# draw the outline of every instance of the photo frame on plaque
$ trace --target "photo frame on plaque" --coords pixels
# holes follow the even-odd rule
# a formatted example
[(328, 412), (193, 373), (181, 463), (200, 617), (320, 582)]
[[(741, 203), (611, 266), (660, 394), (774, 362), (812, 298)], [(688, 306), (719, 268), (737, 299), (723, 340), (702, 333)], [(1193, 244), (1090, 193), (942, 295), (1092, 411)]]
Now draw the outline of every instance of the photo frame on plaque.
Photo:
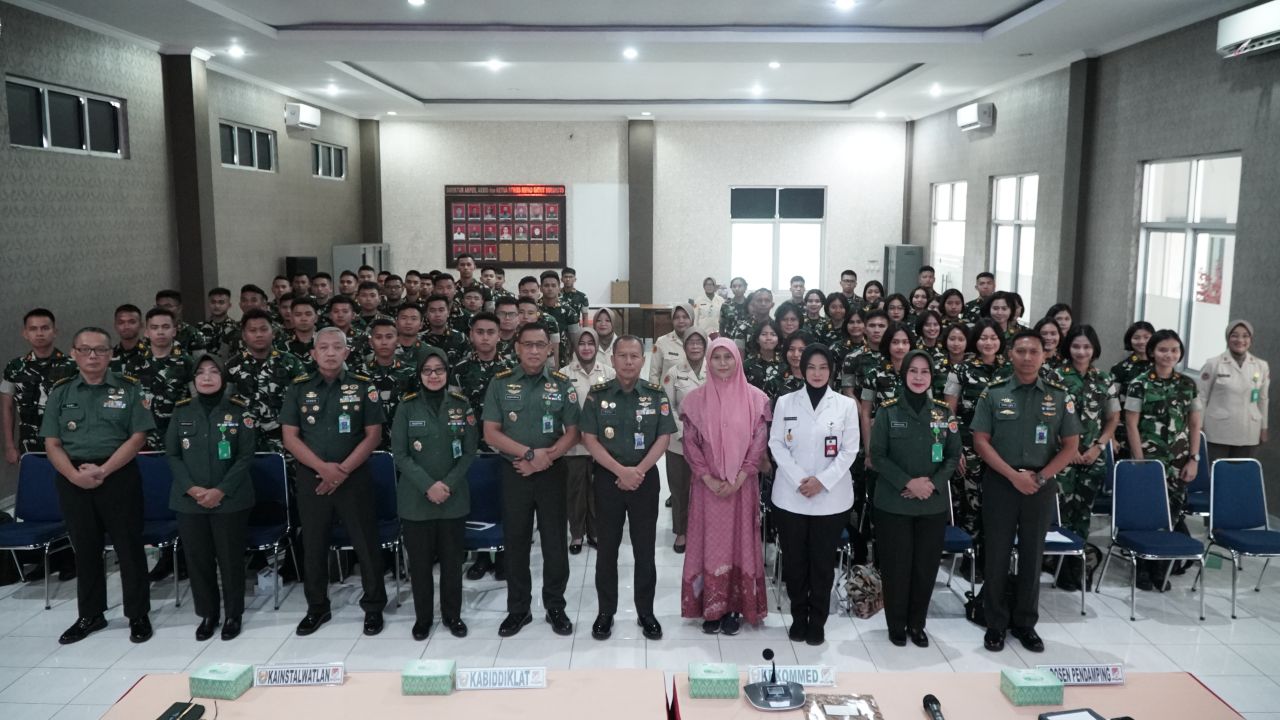
[(477, 240), (481, 238), (482, 232), (482, 224), (477, 222), (475, 223), (469, 223), (467, 233), (469, 239)]
[(465, 223), (456, 223), (452, 226), (451, 237), (452, 241), (457, 242), (465, 242), (467, 235), (467, 228)]
[(466, 221), (466, 204), (462, 202), (453, 202), (451, 205), (451, 216), (454, 221)]
[(550, 222), (545, 224), (545, 229), (544, 236), (547, 241), (558, 241), (560, 238), (560, 227), (559, 223)]
[(532, 221), (541, 221), (543, 218), (543, 203), (531, 203), (529, 206), (529, 219)]
[(519, 220), (528, 220), (528, 203), (517, 203), (513, 205), (514, 219)]
[(540, 223), (530, 223), (530, 241), (541, 241), (543, 237), (544, 226)]
[(556, 203), (544, 203), (545, 211), (544, 216), (546, 220), (550, 221), (559, 219), (559, 205)]
[(478, 203), (471, 203), (467, 205), (467, 216), (469, 220), (480, 220), (482, 216), (482, 206)]
[(497, 203), (483, 203), (483, 220), (497, 220)]
[(446, 266), (454, 268), (458, 254), (469, 253), (479, 260), (537, 268), (558, 268), (567, 259), (566, 244), (568, 238), (566, 185), (495, 184), (491, 185), (445, 185)]
[(512, 203), (499, 203), (498, 208), (498, 220), (511, 220), (513, 213), (513, 207)]
[(513, 241), (513, 234), (512, 225), (509, 223), (499, 223), (498, 239), (501, 241)]
[(529, 228), (528, 223), (516, 223), (514, 227), (514, 240), (518, 242), (528, 241), (529, 237)]

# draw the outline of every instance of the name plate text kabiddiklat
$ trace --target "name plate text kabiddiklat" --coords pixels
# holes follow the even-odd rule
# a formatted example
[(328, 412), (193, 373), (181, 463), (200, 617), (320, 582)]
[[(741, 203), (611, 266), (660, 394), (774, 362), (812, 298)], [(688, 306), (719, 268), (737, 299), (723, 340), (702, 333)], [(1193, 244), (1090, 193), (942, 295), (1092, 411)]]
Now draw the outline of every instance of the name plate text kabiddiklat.
[(494, 668), (461, 668), (456, 671), (456, 681), (455, 686), (457, 690), (533, 689), (542, 689), (546, 687), (547, 672), (545, 667), (496, 667)]
[(1124, 673), (1124, 666), (1120, 664), (1082, 664), (1080, 665), (1038, 665), (1038, 669), (1046, 670), (1054, 675), (1065, 685), (1121, 685), (1125, 684)]
[[(835, 671), (833, 666), (811, 665), (777, 665), (777, 683), (795, 682), (805, 686), (835, 686)], [(769, 682), (772, 675), (772, 665), (753, 665), (748, 668), (748, 683)]]
[(254, 670), (254, 685), (259, 687), (268, 686), (300, 686), (341, 685), (345, 678), (345, 665), (341, 662), (334, 663), (257, 665)]

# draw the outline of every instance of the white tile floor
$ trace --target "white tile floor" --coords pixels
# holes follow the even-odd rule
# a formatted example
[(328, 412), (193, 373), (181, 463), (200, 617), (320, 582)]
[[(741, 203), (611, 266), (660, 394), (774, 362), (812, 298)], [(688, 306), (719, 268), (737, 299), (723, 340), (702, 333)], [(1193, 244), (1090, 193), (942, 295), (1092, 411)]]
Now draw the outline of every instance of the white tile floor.
[[(54, 608), (44, 611), (41, 583), (0, 588), (0, 719), (97, 718), (143, 674), (184, 671), (215, 661), (266, 662), (345, 660), (349, 670), (398, 670), (412, 657), (454, 658), (462, 666), (537, 664), (555, 668), (646, 667), (678, 672), (697, 660), (755, 663), (764, 647), (773, 647), (781, 663), (828, 663), (844, 671), (990, 671), (1047, 662), (1124, 662), (1130, 671), (1190, 671), (1247, 718), (1280, 720), (1280, 567), (1269, 572), (1261, 594), (1251, 591), (1262, 563), (1247, 562), (1241, 580), (1239, 620), (1229, 619), (1229, 568), (1209, 571), (1208, 619), (1197, 621), (1198, 597), (1188, 591), (1191, 575), (1175, 579), (1172, 593), (1139, 593), (1137, 622), (1128, 621), (1127, 564), (1112, 570), (1101, 595), (1089, 594), (1086, 618), (1079, 614), (1079, 595), (1043, 587), (1039, 631), (1048, 646), (1043, 656), (1026, 652), (1014, 641), (999, 655), (982, 650), (982, 630), (965, 621), (959, 599), (938, 583), (927, 629), (933, 641), (930, 649), (891, 646), (880, 615), (865, 621), (837, 615), (829, 621), (825, 646), (794, 645), (785, 637), (785, 619), (774, 607), (761, 628), (745, 627), (738, 637), (704, 636), (698, 622), (679, 618), (680, 556), (671, 551), (670, 514), (661, 514), (657, 610), (666, 634), (662, 641), (644, 641), (628, 604), (629, 571), (622, 569), (622, 606), (611, 641), (597, 642), (589, 636), (597, 605), (593, 583), (594, 553), (587, 549), (572, 560), (567, 610), (576, 623), (573, 637), (557, 637), (541, 617), (539, 590), (540, 559), (535, 546), (535, 622), (514, 638), (499, 639), (496, 628), (505, 614), (505, 586), (491, 579), (465, 583), (465, 616), (471, 635), (461, 641), (436, 628), (428, 642), (410, 639), (413, 614), (407, 583), (402, 592), (403, 608), (388, 608), (386, 630), (376, 638), (362, 637), (357, 576), (331, 588), (335, 619), (308, 639), (292, 635), (305, 607), (301, 587), (292, 587), (279, 612), (272, 611), (269, 594), (250, 595), (243, 635), (233, 642), (194, 642), (195, 619), (189, 600), (175, 610), (170, 582), (158, 584), (153, 591), (155, 638), (142, 645), (129, 644), (119, 605), (118, 581), (111, 577), (111, 627), (73, 646), (58, 646), (56, 638), (75, 618), (74, 583), (54, 583)], [(1104, 548), (1103, 527), (1092, 538)]]

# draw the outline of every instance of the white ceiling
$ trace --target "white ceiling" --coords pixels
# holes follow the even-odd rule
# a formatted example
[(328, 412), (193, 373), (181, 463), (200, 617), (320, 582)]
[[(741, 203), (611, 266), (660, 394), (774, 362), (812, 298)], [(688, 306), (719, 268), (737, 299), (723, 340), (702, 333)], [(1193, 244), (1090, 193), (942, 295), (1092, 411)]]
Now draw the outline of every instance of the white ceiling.
[[(381, 117), (392, 111), (402, 117), (467, 120), (547, 119), (614, 120), (650, 113), (656, 118), (771, 120), (924, 117), (998, 88), (1244, 5), (1248, 0), (860, 0), (852, 10), (840, 10), (833, 0), (506, 0), (429, 0), (420, 8), (398, 0), (8, 0), (17, 5), (146, 42), (165, 51), (200, 49), (213, 54), (210, 67), (358, 117)], [(227, 54), (233, 44), (245, 49), (243, 58)], [(635, 60), (622, 57), (625, 47), (638, 51)], [(488, 63), (496, 58), (503, 64), (495, 72)], [(1211, 54), (1214, 47), (1186, 49)]]

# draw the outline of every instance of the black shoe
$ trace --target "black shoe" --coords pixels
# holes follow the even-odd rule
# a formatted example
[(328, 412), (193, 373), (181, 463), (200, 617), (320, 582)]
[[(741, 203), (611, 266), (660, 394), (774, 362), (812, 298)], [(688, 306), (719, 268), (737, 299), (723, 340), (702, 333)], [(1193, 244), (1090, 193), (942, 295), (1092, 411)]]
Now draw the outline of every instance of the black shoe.
[(825, 634), (823, 626), (811, 624), (807, 629), (805, 640), (806, 644), (813, 646), (819, 646), (825, 643)]
[(671, 508), (673, 504), (673, 499), (670, 495), (666, 500), (664, 504), (665, 508)]
[(901, 647), (905, 647), (907, 643), (907, 635), (905, 631), (898, 630), (900, 631), (889, 631), (889, 637), (891, 642), (896, 646)]
[(577, 555), (581, 553), (583, 545), (580, 541), (573, 541), (569, 546), (569, 553), (572, 555)]
[(1032, 652), (1039, 653), (1044, 651), (1044, 643), (1033, 628), (1011, 628), (1009, 632), (1013, 637), (1019, 640), (1025, 649)]
[(564, 610), (560, 609), (548, 611), (545, 619), (551, 625), (554, 632), (559, 635), (568, 636), (573, 633), (573, 625)]
[(720, 632), (725, 635), (732, 636), (737, 635), (741, 628), (741, 621), (735, 613), (731, 613), (724, 616), (720, 622)]
[(1192, 566), (1192, 561), (1174, 561), (1170, 573), (1172, 575), (1180, 576), (1186, 574), (1187, 570)]
[(987, 629), (984, 639), (984, 646), (986, 650), (993, 652), (998, 652), (1003, 650), (1005, 646), (1005, 631)]
[(907, 633), (912, 643), (918, 647), (925, 648), (929, 647), (930, 642), (928, 636), (923, 629), (908, 629)]
[(648, 640), (660, 640), (663, 635), (662, 627), (656, 617), (651, 614), (641, 616), (637, 619), (637, 623), (642, 629), (642, 635)]
[(1070, 566), (1065, 564), (1058, 576), (1057, 583), (1057, 589), (1072, 593), (1077, 592), (1081, 589), (1079, 576), (1077, 572), (1074, 568), (1069, 572)]
[(331, 613), (327, 611), (320, 614), (307, 613), (297, 626), (296, 633), (299, 636), (307, 636), (312, 634), (318, 630), (323, 624), (331, 621)]
[(224, 641), (229, 641), (235, 639), (241, 632), (242, 621), (240, 617), (228, 617), (223, 625), (220, 638)]
[(510, 613), (501, 624), (499, 630), (500, 637), (510, 637), (515, 635), (525, 626), (532, 622), (532, 617), (530, 613), (527, 612), (523, 613)]
[(415, 623), (412, 628), (412, 636), (415, 641), (422, 641), (427, 639), (433, 622), (432, 620), (414, 622)]
[(78, 642), (94, 632), (107, 628), (108, 624), (102, 614), (92, 618), (80, 618), (60, 636), (59, 643), (65, 645)]
[(597, 640), (606, 640), (611, 636), (613, 621), (613, 616), (605, 613), (601, 613), (597, 615), (591, 629), (591, 636)]
[(365, 617), (363, 627), (363, 634), (367, 636), (375, 636), (381, 633), (384, 627), (384, 620), (382, 611), (370, 611), (365, 613)]
[(702, 631), (706, 634), (720, 634), (722, 622), (721, 620), (709, 620), (703, 622)]
[(491, 560), (486, 553), (478, 557), (466, 573), (466, 579), (476, 581), (481, 580), (493, 567)]
[(443, 619), (442, 625), (448, 628), (451, 634), (455, 637), (462, 638), (467, 636), (468, 632), (468, 628), (464, 621), (460, 619)]
[(209, 618), (203, 618), (195, 630), (195, 640), (202, 642), (211, 639), (220, 623), (219, 617), (211, 617)]
[(153, 632), (152, 626), (147, 615), (129, 620), (130, 636), (130, 641), (134, 643), (142, 643), (151, 639)]
[(1141, 570), (1137, 575), (1136, 582), (1136, 589), (1144, 591), (1153, 591), (1155, 588), (1149, 573)]
[(793, 622), (788, 631), (788, 635), (789, 639), (795, 642), (804, 642), (807, 635), (808, 629), (807, 622), (797, 618)]
[(677, 554), (684, 554), (686, 550), (686, 544), (673, 544), (673, 551)]
[(592, 548), (598, 548), (598, 540), (596, 537), (588, 536), (586, 541), (588, 546)]

